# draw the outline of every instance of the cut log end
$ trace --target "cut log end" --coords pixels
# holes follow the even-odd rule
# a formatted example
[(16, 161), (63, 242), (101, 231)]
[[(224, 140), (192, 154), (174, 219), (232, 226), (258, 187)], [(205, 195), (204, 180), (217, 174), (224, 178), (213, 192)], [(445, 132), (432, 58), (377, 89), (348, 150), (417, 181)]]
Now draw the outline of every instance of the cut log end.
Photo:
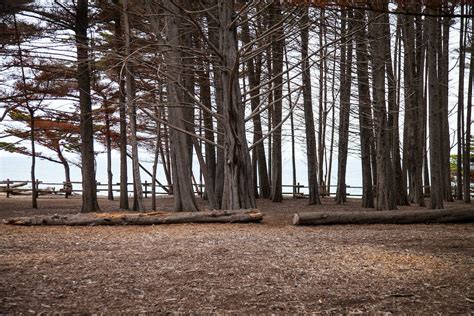
[(295, 213), (293, 217), (293, 225), (299, 225), (300, 219), (300, 218), (298, 213)]

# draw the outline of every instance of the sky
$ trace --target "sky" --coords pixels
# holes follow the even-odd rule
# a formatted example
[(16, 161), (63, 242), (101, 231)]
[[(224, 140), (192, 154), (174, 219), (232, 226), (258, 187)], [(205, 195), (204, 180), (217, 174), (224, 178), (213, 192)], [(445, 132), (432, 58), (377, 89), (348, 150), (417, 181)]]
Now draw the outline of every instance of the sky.
[[(21, 181), (28, 181), (31, 177), (31, 157), (22, 156), (3, 152), (0, 151), (0, 181), (7, 179)], [(36, 168), (36, 178), (45, 183), (62, 183), (64, 180), (64, 170), (62, 165), (41, 159), (37, 159)], [(348, 161), (347, 180), (347, 184), (351, 186), (361, 186), (362, 180), (360, 162), (357, 158), (349, 157)], [(96, 160), (97, 166), (96, 177), (97, 181), (103, 184), (107, 183), (107, 163), (105, 154), (99, 154)], [(292, 168), (291, 155), (283, 155), (283, 185), (291, 185), (293, 181), (292, 176)], [(307, 185), (307, 168), (304, 159), (297, 158), (297, 182), (303, 185)], [(112, 171), (114, 176), (113, 181), (115, 183), (119, 182), (120, 175), (119, 170), (120, 163), (118, 153), (114, 153), (112, 160)], [(75, 166), (71, 166), (71, 177), (72, 181), (80, 181), (81, 177), (81, 173), (79, 168)], [(158, 180), (163, 183), (167, 183), (161, 165), (158, 169)], [(152, 167), (151, 159), (144, 159), (140, 161), (151, 173)], [(333, 162), (333, 170), (332, 185), (336, 185), (337, 169), (335, 162)], [(146, 181), (151, 182), (151, 177), (141, 171), (142, 182)], [(199, 168), (196, 163), (193, 167), (196, 179), (199, 179)], [(129, 182), (131, 181), (131, 161), (129, 160), (128, 166)], [(361, 190), (348, 190), (349, 193), (357, 194)], [(290, 192), (292, 188), (284, 188), (284, 192)], [(52, 185), (44, 184), (43, 186), (54, 186)], [(335, 188), (330, 189), (335, 193)], [(55, 185), (59, 188), (61, 186)]]

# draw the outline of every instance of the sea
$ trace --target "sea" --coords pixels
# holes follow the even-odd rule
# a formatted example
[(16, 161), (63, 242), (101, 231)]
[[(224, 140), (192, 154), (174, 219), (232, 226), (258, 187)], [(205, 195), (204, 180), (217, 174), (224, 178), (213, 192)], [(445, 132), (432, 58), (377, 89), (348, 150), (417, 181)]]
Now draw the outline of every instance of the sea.
[[(0, 152), (0, 182), (4, 182), (8, 179), (11, 181), (30, 181), (31, 177), (31, 158), (23, 155)], [(36, 159), (36, 177), (40, 182), (40, 188), (53, 187), (58, 191), (61, 187), (65, 178), (63, 165), (43, 159)], [(349, 156), (346, 177), (346, 182), (348, 186), (347, 193), (351, 196), (357, 197), (361, 195), (362, 176), (361, 169), (361, 164), (359, 159)], [(99, 195), (106, 195), (107, 171), (107, 161), (105, 153), (96, 155), (96, 179), (99, 184), (99, 188), (104, 190), (99, 192)], [(292, 165), (291, 156), (284, 155), (283, 164), (283, 191), (285, 195), (290, 195), (292, 191), (292, 187), (287, 187), (293, 184)], [(303, 157), (296, 157), (296, 182), (303, 186), (301, 193), (308, 193), (307, 186), (307, 167)], [(112, 155), (112, 164), (113, 182), (118, 184), (120, 176), (119, 170), (120, 164), (118, 152)], [(72, 183), (77, 182), (75, 189), (80, 188), (81, 176), (81, 171), (79, 167), (71, 164), (70, 168)], [(337, 179), (337, 157), (333, 162), (332, 166), (331, 189), (332, 194), (336, 191), (335, 187)], [(151, 174), (152, 168), (152, 158), (144, 154), (140, 162)], [(166, 184), (166, 179), (161, 165), (158, 166), (157, 178), (161, 183)], [(196, 162), (193, 166), (194, 175), (197, 183), (202, 183), (200, 175), (199, 166)], [(142, 182), (151, 183), (151, 177), (145, 172), (141, 170), (141, 178)], [(128, 178), (130, 183), (132, 178), (131, 162), (129, 159), (128, 164)], [(30, 183), (24, 188), (31, 188)], [(164, 193), (160, 188), (157, 192)], [(131, 185), (128, 190), (132, 190)]]

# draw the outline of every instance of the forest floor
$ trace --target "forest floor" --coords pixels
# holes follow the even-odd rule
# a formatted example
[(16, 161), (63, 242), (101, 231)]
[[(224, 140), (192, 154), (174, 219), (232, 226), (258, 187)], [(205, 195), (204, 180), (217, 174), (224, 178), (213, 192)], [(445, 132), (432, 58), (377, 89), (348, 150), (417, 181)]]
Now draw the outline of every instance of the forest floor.
[[(0, 313), (116, 313), (120, 312), (249, 314), (254, 313), (282, 314), (295, 313), (345, 313), (378, 312), (382, 313), (465, 314), (474, 313), (474, 224), (444, 225), (359, 225), (304, 227), (291, 226), (291, 220), (295, 211), (312, 210), (358, 210), (360, 201), (352, 200), (342, 207), (325, 198), (322, 206), (308, 206), (305, 199), (286, 199), (280, 205), (259, 199), (258, 206), (266, 216), (261, 224), (188, 224), (149, 226), (79, 227), (25, 227), (0, 225)], [(81, 197), (40, 197), (38, 210), (30, 209), (30, 198), (0, 196), (0, 219), (37, 214), (56, 214), (77, 213), (80, 209)], [(99, 200), (103, 211), (118, 211), (118, 201)], [(162, 198), (158, 200), (159, 210), (171, 210), (171, 198)], [(450, 203), (449, 207), (461, 207), (463, 203)]]

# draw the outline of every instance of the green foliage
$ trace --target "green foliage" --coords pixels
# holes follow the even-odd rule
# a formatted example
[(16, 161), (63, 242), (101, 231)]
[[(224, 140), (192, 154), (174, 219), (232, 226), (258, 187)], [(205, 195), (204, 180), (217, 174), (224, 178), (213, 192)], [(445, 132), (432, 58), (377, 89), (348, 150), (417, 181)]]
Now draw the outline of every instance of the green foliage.
[(16, 153), (25, 154), (27, 151), (26, 147), (15, 145), (17, 144), (6, 142), (0, 142), (0, 150), (3, 150), (12, 153)]
[(30, 120), (30, 116), (24, 112), (20, 110), (16, 109), (12, 110), (9, 113), (10, 118), (15, 121), (29, 122)]
[[(451, 172), (456, 172), (457, 170), (457, 160), (458, 156), (457, 154), (453, 154), (451, 155), (450, 156), (450, 168)], [(472, 162), (472, 157), (474, 157), (474, 138), (471, 138), (470, 152), (471, 160)], [(462, 156), (461, 157), (462, 159)]]

